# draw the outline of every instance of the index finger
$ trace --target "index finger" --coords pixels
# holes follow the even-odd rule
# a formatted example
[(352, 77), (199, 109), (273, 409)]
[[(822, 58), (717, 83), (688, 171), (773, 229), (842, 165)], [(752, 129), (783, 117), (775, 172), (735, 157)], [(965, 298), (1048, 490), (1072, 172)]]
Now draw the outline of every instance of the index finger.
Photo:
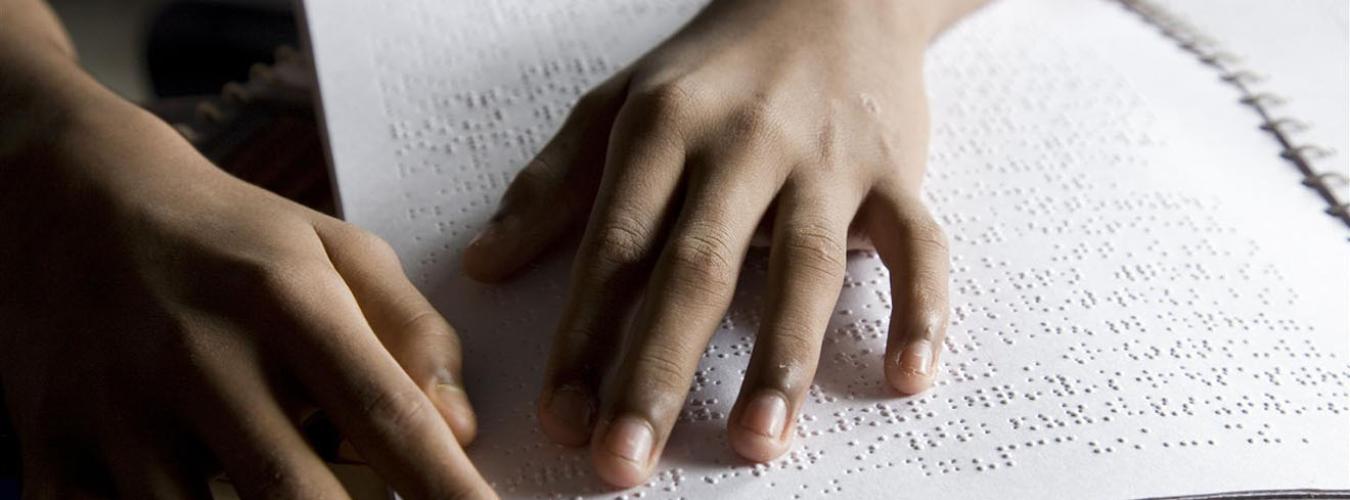
[(291, 352), (309, 352), (309, 362), (294, 365), (293, 372), (315, 401), (370, 464), (406, 498), (491, 498), (494, 494), (472, 465), (433, 403), (382, 345), (366, 321), (353, 295), (339, 275), (330, 268), (306, 272), (298, 279), (287, 280), (281, 285), (290, 288), (282, 305), (290, 310), (281, 317), (296, 318), (293, 325), (281, 325), (298, 334), (279, 337)]
[(331, 262), (344, 281), (384, 348), (392, 354), (406, 372), (431, 398), (462, 445), (467, 445), (476, 434), (476, 420), (462, 382), (462, 362), (459, 340), (453, 328), (408, 279), (393, 248), (382, 239), (348, 225), (329, 220), (315, 226)]

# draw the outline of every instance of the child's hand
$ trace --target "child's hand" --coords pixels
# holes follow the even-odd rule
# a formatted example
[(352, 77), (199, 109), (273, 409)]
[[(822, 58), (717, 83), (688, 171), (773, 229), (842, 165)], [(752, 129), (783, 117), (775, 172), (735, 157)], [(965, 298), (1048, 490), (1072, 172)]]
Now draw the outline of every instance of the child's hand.
[[(886, 378), (900, 393), (918, 393), (931, 383), (947, 322), (948, 255), (945, 236), (919, 198), (928, 138), (928, 119), (922, 77), (922, 52), (935, 31), (955, 18), (946, 2), (829, 2), (800, 0), (775, 2), (717, 1), (675, 36), (581, 99), (562, 129), (508, 189), (498, 214), (465, 254), (466, 272), (479, 279), (498, 280), (521, 268), (570, 228), (589, 218), (573, 276), (570, 297), (556, 335), (540, 405), (541, 426), (554, 440), (575, 446), (590, 442), (599, 476), (620, 487), (640, 484), (651, 473), (683, 404), (701, 354), (729, 304), (744, 255), (761, 223), (772, 228), (770, 279), (764, 317), (740, 396), (729, 418), (730, 441), (741, 456), (758, 461), (770, 460), (787, 450), (795, 421), (815, 371), (823, 336), (840, 290), (851, 233), (869, 239), (892, 272), (894, 307), (884, 365)], [(638, 311), (627, 352), (618, 353), (625, 316), (645, 284), (646, 292)], [(602, 376), (618, 355), (620, 365), (610, 392), (601, 394)]]
[(62, 126), (33, 144), (0, 153), (0, 382), (20, 441), (24, 487), (30, 495), (60, 497), (207, 498), (206, 477), (222, 467), (245, 498), (343, 498), (347, 494), (297, 430), (298, 423), (317, 410), (324, 411), (363, 457), (407, 498), (493, 497), (459, 446), (475, 434), (475, 420), (459, 380), (460, 356), (454, 331), (407, 280), (392, 250), (379, 238), (230, 177), (207, 162), (165, 124), (117, 99), (80, 97), (79, 111), (62, 114)]

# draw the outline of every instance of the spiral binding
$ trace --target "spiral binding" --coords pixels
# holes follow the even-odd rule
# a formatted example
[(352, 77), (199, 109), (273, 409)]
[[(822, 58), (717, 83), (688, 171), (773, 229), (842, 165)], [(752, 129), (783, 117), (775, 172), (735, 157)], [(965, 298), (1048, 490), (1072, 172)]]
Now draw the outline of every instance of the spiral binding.
[(274, 51), (275, 65), (255, 64), (250, 68), (248, 81), (242, 82), (230, 82), (224, 85), (218, 96), (198, 103), (190, 121), (173, 123), (174, 128), (185, 138), (214, 160), (218, 156), (233, 149), (247, 136), (245, 132), (270, 118), (271, 111), (282, 109), (306, 109), (313, 105), (312, 90), (315, 86), (307, 59), (293, 47), (281, 46)]
[(316, 81), (310, 59), (289, 45), (276, 48), (274, 64), (254, 64), (246, 81), (225, 83), (219, 95), (187, 98), (160, 103), (160, 112), (197, 150), (223, 170), (238, 178), (324, 213), (333, 214), (336, 210), (331, 179), (326, 166), (322, 141), (317, 123), (315, 101)]
[(1202, 33), (1184, 20), (1149, 0), (1115, 0), (1127, 9), (1137, 14), (1147, 23), (1154, 26), (1166, 37), (1174, 41), (1184, 50), (1196, 56), (1199, 61), (1217, 71), (1222, 79), (1242, 92), (1240, 102), (1255, 111), (1262, 120), (1261, 128), (1272, 135), (1282, 147), (1281, 157), (1293, 163), (1304, 177), (1302, 184), (1316, 191), (1328, 203), (1327, 214), (1337, 218), (1350, 227), (1350, 204), (1339, 198), (1333, 188), (1350, 184), (1346, 176), (1335, 172), (1317, 172), (1312, 166), (1312, 160), (1334, 155), (1335, 151), (1318, 145), (1294, 143), (1292, 134), (1306, 130), (1309, 125), (1297, 119), (1275, 116), (1272, 110), (1286, 102), (1284, 98), (1276, 94), (1256, 90), (1253, 85), (1265, 79), (1261, 74), (1239, 67), (1240, 58), (1222, 49), (1217, 42)]

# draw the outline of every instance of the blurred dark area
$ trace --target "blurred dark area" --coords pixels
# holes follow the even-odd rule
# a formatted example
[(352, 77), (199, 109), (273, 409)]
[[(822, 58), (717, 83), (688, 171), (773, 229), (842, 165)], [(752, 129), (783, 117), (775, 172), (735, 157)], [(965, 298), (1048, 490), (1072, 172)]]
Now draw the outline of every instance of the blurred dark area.
[[(17, 444), (17, 440), (13, 434), (13, 428), (7, 411), (0, 413), (0, 499), (6, 500), (19, 497), (19, 485), (18, 481), (19, 465), (19, 450)], [(0, 402), (4, 401), (3, 390), (0, 390)]]
[[(335, 208), (313, 101), (314, 88), (309, 64), (299, 49), (302, 44), (292, 0), (49, 0), (72, 36), (84, 67), (108, 87), (147, 108), (178, 128), (205, 156), (232, 175), (330, 215)], [(21, 469), (19, 444), (7, 410), (0, 413), (0, 500), (19, 498)]]
[(300, 39), (293, 12), (290, 8), (232, 4), (215, 1), (196, 0), (171, 2), (161, 7), (150, 21), (145, 44), (145, 65), (153, 95), (160, 98), (216, 94), (226, 82), (246, 80), (252, 64), (270, 60), (275, 49), (284, 45), (300, 47)]

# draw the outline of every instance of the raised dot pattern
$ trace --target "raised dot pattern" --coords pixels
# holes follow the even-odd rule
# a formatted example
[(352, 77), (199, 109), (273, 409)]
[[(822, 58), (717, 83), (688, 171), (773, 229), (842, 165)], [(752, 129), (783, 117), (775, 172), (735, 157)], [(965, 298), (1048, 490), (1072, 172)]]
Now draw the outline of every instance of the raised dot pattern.
[[(503, 496), (647, 498), (793, 498), (957, 495), (1038, 497), (1049, 487), (1066, 496), (1155, 495), (1261, 486), (1349, 486), (1350, 384), (1345, 325), (1307, 314), (1303, 289), (1283, 271), (1297, 262), (1274, 259), (1219, 193), (1176, 180), (1162, 118), (1105, 54), (1113, 47), (1081, 29), (1063, 28), (1065, 2), (1006, 1), (951, 32), (930, 54), (928, 69), (935, 127), (925, 197), (952, 240), (952, 320), (935, 389), (900, 399), (883, 383), (881, 363), (891, 304), (887, 272), (870, 252), (851, 256), (842, 295), (826, 336), (817, 379), (797, 420), (794, 450), (766, 464), (750, 464), (735, 458), (724, 438), (726, 421), (752, 348), (767, 264), (759, 251), (749, 257), (736, 298), (705, 356), (658, 471), (645, 485), (619, 493), (596, 485), (585, 453), (548, 444), (534, 422), (534, 397), (566, 282), (567, 255), (552, 258), (512, 285), (477, 285), (456, 274), (455, 257), (491, 211), (511, 177), (550, 136), (579, 94), (620, 68), (698, 9), (695, 1), (597, 0), (583, 7), (568, 2), (380, 0), (355, 9), (381, 16), (364, 35), (383, 120), (383, 136), (354, 138), (386, 145), (387, 164), (357, 165), (337, 157), (343, 195), (363, 189), (361, 178), (392, 178), (397, 191), (378, 193), (388, 204), (345, 207), (347, 215), (393, 241), (410, 272), (464, 335), (468, 383), (483, 429), (470, 455)], [(1155, 35), (1125, 14), (1111, 28), (1150, 44)], [(324, 95), (329, 120), (343, 119), (336, 95)], [(1106, 19), (1111, 4), (1076, 6)], [(1152, 480), (1111, 477), (1148, 470)], [(1269, 470), (1270, 463), (1284, 463), (1303, 472)]]

